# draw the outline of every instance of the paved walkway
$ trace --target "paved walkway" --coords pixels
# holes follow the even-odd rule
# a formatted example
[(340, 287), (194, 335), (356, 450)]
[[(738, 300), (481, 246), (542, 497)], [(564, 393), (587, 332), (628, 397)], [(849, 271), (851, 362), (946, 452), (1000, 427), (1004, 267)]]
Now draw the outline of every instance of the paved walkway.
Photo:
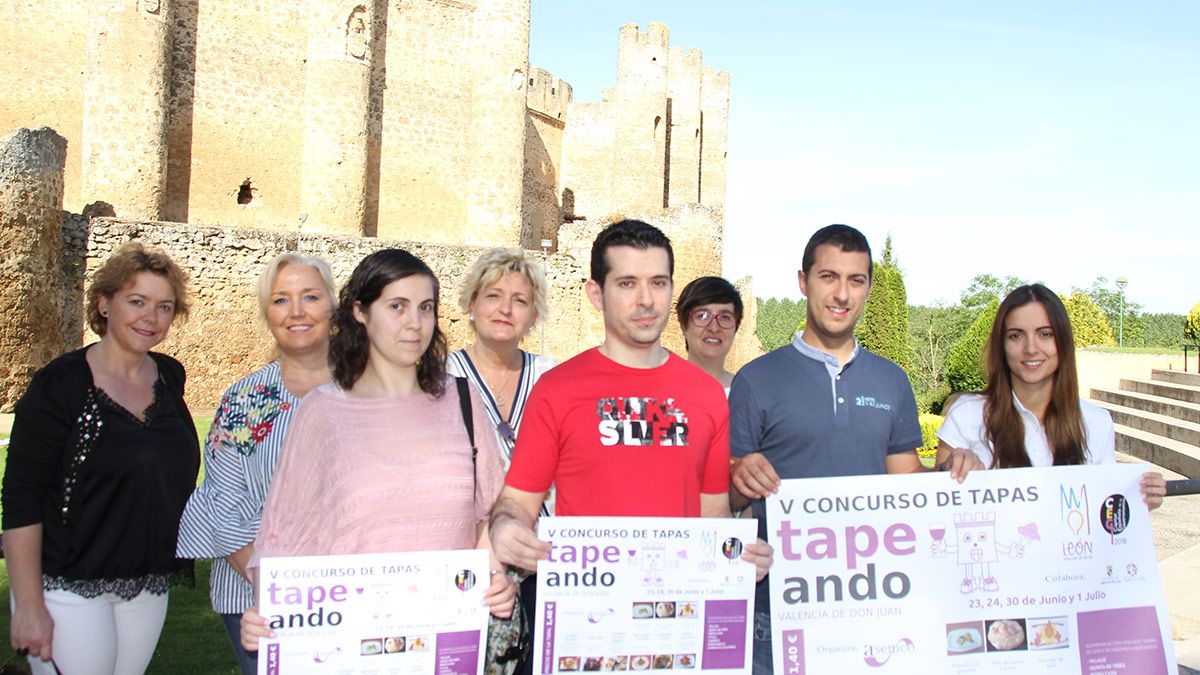
[[(1186, 675), (1200, 675), (1200, 495), (1167, 497), (1162, 506), (1151, 514), (1154, 541), (1168, 607), (1172, 620), (1172, 628), (1180, 674)], [(1118, 460), (1139, 463), (1137, 458), (1120, 455)], [(1184, 478), (1177, 474), (1163, 471), (1168, 480)]]

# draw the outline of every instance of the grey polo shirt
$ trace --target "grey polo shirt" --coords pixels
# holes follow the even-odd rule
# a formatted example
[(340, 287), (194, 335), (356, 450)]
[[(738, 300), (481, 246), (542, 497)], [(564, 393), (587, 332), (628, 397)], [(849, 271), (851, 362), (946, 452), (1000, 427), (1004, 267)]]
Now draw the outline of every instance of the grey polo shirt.
[[(885, 474), (885, 457), (890, 454), (914, 451), (923, 444), (913, 390), (903, 370), (890, 361), (858, 346), (849, 361), (840, 368), (836, 358), (803, 342), (797, 333), (792, 344), (780, 347), (744, 366), (734, 378), (729, 398), (731, 454), (736, 458), (761, 451), (782, 479)], [(753, 513), (759, 520), (760, 536), (771, 542), (767, 532), (763, 499), (754, 501)], [(758, 586), (758, 611), (766, 611), (767, 580)]]

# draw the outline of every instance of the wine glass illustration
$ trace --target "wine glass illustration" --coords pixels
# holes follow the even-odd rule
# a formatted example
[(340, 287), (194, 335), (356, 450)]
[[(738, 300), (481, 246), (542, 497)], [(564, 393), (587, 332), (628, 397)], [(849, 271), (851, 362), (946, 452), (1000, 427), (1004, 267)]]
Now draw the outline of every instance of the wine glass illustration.
[(945, 525), (944, 522), (932, 522), (929, 526), (929, 531), (933, 541), (932, 549), (935, 553), (944, 548)]

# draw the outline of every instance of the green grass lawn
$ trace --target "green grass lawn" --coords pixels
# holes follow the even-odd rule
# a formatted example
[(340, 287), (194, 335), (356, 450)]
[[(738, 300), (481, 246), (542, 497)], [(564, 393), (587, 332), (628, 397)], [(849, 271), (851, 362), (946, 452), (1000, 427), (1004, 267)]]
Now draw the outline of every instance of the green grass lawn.
[[(161, 637), (147, 672), (167, 674), (188, 673), (239, 673), (227, 635), (219, 617), (210, 607), (208, 580), (211, 562), (198, 560), (196, 571), (197, 583), (194, 588), (175, 587), (170, 592), (169, 609)], [(10, 617), (9, 604), (4, 602), (5, 611), (0, 613), (0, 664), (13, 655), (8, 639)], [(6, 565), (0, 562), (0, 597), (7, 597), (9, 589)], [(201, 439), (207, 434), (211, 419), (196, 419), (196, 426)], [(2, 477), (7, 448), (0, 445), (0, 477)], [(6, 440), (8, 435), (0, 434), (0, 441)]]

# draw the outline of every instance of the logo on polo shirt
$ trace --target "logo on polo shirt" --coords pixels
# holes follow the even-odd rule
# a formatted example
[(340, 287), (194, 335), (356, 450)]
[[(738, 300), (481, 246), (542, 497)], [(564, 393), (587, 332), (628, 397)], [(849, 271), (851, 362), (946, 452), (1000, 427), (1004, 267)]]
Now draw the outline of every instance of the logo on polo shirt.
[(861, 407), (868, 407), (888, 411), (892, 411), (892, 405), (889, 403), (878, 401), (874, 397), (866, 396), (857, 396), (855, 399), (855, 405)]
[(601, 444), (605, 446), (648, 446), (657, 444), (663, 446), (687, 446), (688, 422), (687, 414), (675, 406), (675, 398), (660, 399), (647, 397), (611, 397), (599, 399), (597, 406), (599, 421), (598, 428)]

